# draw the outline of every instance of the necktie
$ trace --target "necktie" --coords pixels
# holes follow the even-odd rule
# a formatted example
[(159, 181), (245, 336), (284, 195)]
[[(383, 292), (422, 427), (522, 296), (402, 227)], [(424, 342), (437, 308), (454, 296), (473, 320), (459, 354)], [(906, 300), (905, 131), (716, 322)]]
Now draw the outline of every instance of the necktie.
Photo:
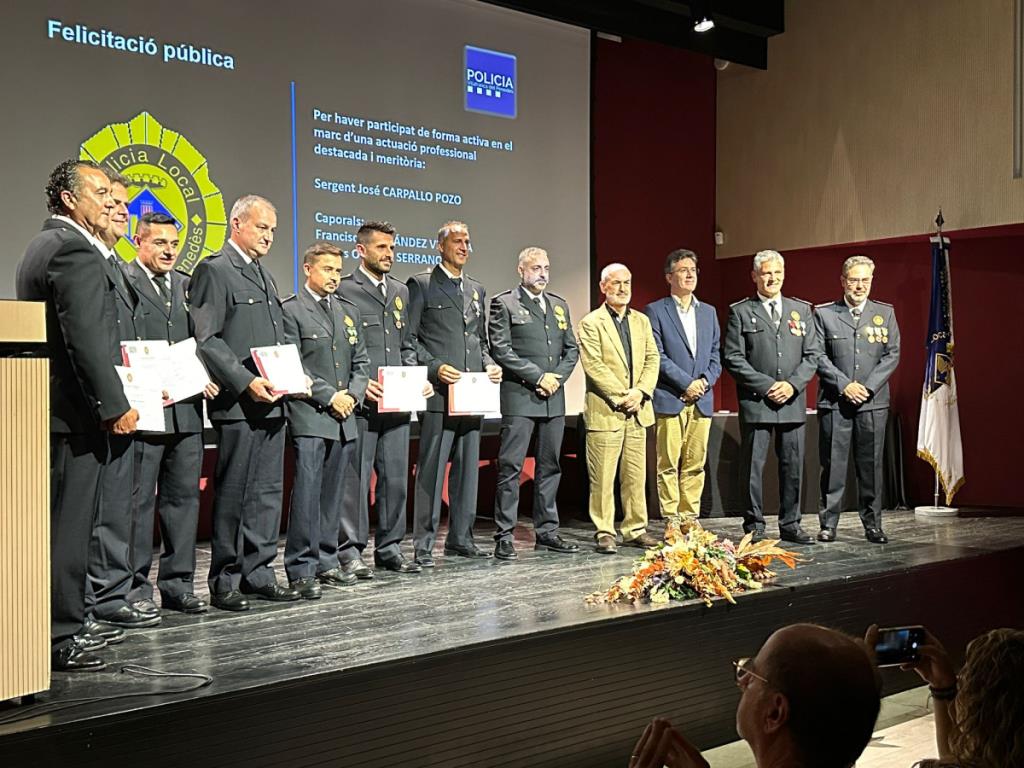
[(379, 286), (379, 290), (386, 304), (387, 296), (387, 291), (386, 282), (382, 281)]
[(452, 278), (452, 282), (453, 282), (457, 290), (460, 295), (462, 294), (462, 280), (461, 276), (456, 278)]
[(266, 284), (258, 261), (253, 260), (250, 264), (250, 266), (256, 278), (257, 284), (266, 291)]
[(330, 317), (331, 310), (329, 301), (329, 297), (324, 297), (318, 302), (320, 305), (322, 310)]
[(859, 324), (859, 319), (863, 310), (859, 307), (851, 308), (851, 313), (854, 319), (856, 324)]
[(531, 298), (537, 306), (541, 313), (541, 314), (545, 314), (545, 308), (542, 303), (541, 297), (537, 296)]
[(777, 329), (779, 325), (780, 319), (779, 314), (776, 302), (773, 301), (769, 303), (770, 309), (770, 317)]
[(155, 276), (152, 280), (155, 289), (160, 298), (169, 305), (170, 303), (170, 295), (165, 280), (164, 276)]

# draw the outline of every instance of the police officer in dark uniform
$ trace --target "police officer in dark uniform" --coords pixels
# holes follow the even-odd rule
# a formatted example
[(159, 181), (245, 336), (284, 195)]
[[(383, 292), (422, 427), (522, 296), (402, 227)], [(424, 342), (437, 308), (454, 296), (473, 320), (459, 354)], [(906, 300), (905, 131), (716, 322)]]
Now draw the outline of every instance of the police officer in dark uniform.
[(236, 201), (229, 216), (230, 238), (220, 252), (198, 262), (190, 283), (189, 302), (195, 326), (199, 357), (222, 390), (210, 404), (209, 416), (217, 433), (218, 445), (209, 584), (212, 605), (226, 611), (249, 610), (248, 593), (270, 601), (298, 601), (299, 593), (277, 583), (272, 564), (276, 556), (283, 492), (283, 463), (286, 428), (284, 406), (269, 380), (261, 376), (250, 353), (252, 348), (286, 343), (280, 301), (273, 276), (261, 263), (272, 245), (277, 219), (273, 204), (261, 197), (249, 194)]
[(543, 249), (529, 246), (519, 254), (518, 270), (521, 282), (517, 288), (497, 295), (491, 300), (489, 328), (492, 358), (504, 369), (501, 390), (501, 432), (495, 505), (495, 558), (514, 561), (517, 557), (513, 542), (520, 495), (520, 477), (531, 438), (537, 434), (533, 509), (535, 548), (562, 553), (578, 553), (579, 547), (562, 539), (558, 533), (557, 493), (561, 472), (559, 460), (565, 421), (564, 383), (577, 364), (579, 353), (570, 321), (568, 304), (560, 297), (546, 291), (550, 275), (549, 258)]
[(362, 334), (360, 316), (356, 305), (334, 294), (341, 276), (341, 250), (328, 243), (316, 243), (305, 251), (303, 267), (307, 280), (297, 294), (283, 301), (286, 338), (300, 348), (303, 365), (312, 382), (310, 397), (288, 402), (289, 427), (296, 461), (285, 552), (285, 567), (291, 587), (307, 600), (321, 597), (320, 585), (339, 586), (354, 583), (357, 577), (340, 569), (338, 548), (344, 485), (358, 486), (358, 475), (350, 470), (356, 450), (357, 428), (352, 414), (365, 393), (369, 363)]
[(780, 508), (779, 518), (780, 536), (784, 541), (811, 545), (815, 540), (800, 527), (801, 511), (800, 505), (806, 416), (804, 389), (814, 375), (821, 350), (809, 303), (780, 295), (785, 275), (784, 259), (777, 251), (765, 250), (755, 255), (751, 277), (757, 288), (756, 295), (731, 304), (723, 350), (723, 365), (735, 379), (739, 403), (742, 472), (740, 480), (748, 490), (743, 530), (753, 533), (756, 540), (764, 537), (765, 525), (762, 502), (762, 476), (768, 449), (773, 440), (779, 466)]
[(449, 528), (444, 547), (446, 555), (466, 557), (490, 557), (492, 553), (478, 549), (473, 540), (472, 530), (476, 514), (481, 416), (448, 416), (448, 385), (457, 382), (463, 372), (485, 370), (492, 381), (500, 382), (503, 370), (494, 363), (487, 349), (486, 294), (482, 284), (465, 274), (464, 269), (469, 257), (469, 231), (465, 223), (452, 221), (443, 225), (437, 235), (441, 261), (434, 269), (411, 277), (407, 282), (409, 293), (409, 332), (405, 347), (410, 356), (414, 354), (418, 364), (428, 367), (428, 379), (438, 392), (428, 400), (427, 411), (422, 414), (414, 502), (414, 544), (416, 561), (423, 567), (434, 566), (432, 551), (440, 521), (442, 491), (447, 463), (451, 461), (449, 477)]
[[(195, 544), (200, 502), (199, 486), (203, 453), (203, 421), (202, 394), (164, 407), (165, 433), (142, 433), (135, 437), (134, 527), (131, 560), (134, 576), (128, 599), (133, 604), (152, 602), (154, 591), (149, 578), (153, 553), (153, 530), (158, 506), (162, 547), (157, 580), (163, 609), (192, 614), (205, 613), (208, 605), (194, 593)], [(126, 269), (128, 279), (140, 298), (140, 333), (145, 340), (165, 340), (171, 345), (192, 338), (195, 330), (185, 301), (190, 277), (174, 270), (179, 250), (179, 233), (174, 219), (162, 213), (148, 212), (141, 217), (133, 237), (138, 256)], [(212, 399), (219, 391), (217, 384), (209, 383), (204, 394)]]
[[(358, 476), (358, 482), (345, 484), (339, 557), (342, 569), (362, 579), (372, 578), (373, 572), (361, 558), (369, 537), (369, 497), (372, 469), (376, 474), (375, 494), (377, 522), (375, 532), (374, 565), (398, 573), (419, 573), (422, 567), (402, 555), (401, 543), (407, 531), (406, 514), (408, 482), (410, 430), (410, 413), (379, 413), (377, 409), (383, 390), (378, 380), (378, 369), (384, 366), (417, 365), (410, 349), (408, 362), (403, 358), (402, 347), (408, 336), (409, 291), (404, 283), (389, 277), (394, 260), (395, 228), (387, 222), (366, 222), (358, 229), (356, 249), (361, 264), (349, 275), (341, 279), (337, 293), (358, 307), (361, 319), (361, 330), (369, 358), (369, 379), (364, 400), (354, 413), (359, 436), (352, 469)], [(433, 395), (433, 389), (428, 384), (426, 396)]]
[(892, 305), (869, 299), (874, 269), (874, 262), (864, 255), (854, 255), (844, 262), (841, 279), (844, 298), (815, 307), (815, 324), (824, 344), (824, 352), (818, 363), (819, 385), (817, 403), (819, 419), (820, 484), (819, 541), (834, 542), (844, 496), (848, 461), (852, 444), (858, 487), (858, 506), (867, 541), (884, 544), (888, 539), (881, 526), (882, 461), (890, 397), (888, 380), (900, 361), (900, 333)]

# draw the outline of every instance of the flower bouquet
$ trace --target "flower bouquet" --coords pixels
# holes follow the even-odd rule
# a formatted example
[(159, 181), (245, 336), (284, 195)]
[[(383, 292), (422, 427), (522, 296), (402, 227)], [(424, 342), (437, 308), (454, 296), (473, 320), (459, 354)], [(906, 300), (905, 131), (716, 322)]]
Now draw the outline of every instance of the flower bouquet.
[(632, 574), (621, 577), (606, 592), (597, 592), (587, 597), (587, 603), (638, 602), (664, 603), (673, 600), (701, 599), (710, 607), (714, 597), (722, 597), (734, 604), (733, 592), (759, 589), (776, 575), (768, 566), (776, 559), (795, 569), (799, 556), (778, 546), (778, 540), (765, 539), (753, 544), (751, 534), (745, 535), (738, 546), (704, 529), (695, 521), (683, 521), (677, 517), (670, 517), (667, 523), (663, 542), (646, 550), (634, 565)]

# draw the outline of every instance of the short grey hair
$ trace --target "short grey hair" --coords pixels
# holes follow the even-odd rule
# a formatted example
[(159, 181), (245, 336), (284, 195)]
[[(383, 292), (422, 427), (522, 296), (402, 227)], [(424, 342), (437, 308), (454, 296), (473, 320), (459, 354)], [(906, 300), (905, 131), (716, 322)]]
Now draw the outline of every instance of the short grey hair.
[(631, 273), (628, 267), (620, 263), (612, 263), (603, 268), (600, 274), (600, 282), (603, 283), (607, 280), (612, 273), (621, 270), (625, 270)]
[(267, 207), (276, 215), (277, 212), (275, 206), (268, 200), (262, 196), (250, 194), (240, 197), (233, 205), (230, 212), (229, 221), (236, 219), (243, 220), (247, 218), (252, 208), (257, 205), (262, 205)]
[(851, 256), (844, 261), (842, 268), (842, 276), (847, 277), (851, 269), (858, 266), (866, 266), (870, 268), (873, 274), (875, 265), (872, 259), (864, 255), (859, 254)]
[(463, 230), (468, 234), (469, 230), (468, 225), (463, 222), (455, 220), (451, 220), (444, 223), (438, 231), (437, 239), (439, 246), (454, 230)]
[(531, 262), (541, 257), (547, 258), (547, 251), (538, 247), (530, 246), (521, 251), (518, 256), (518, 266), (522, 266), (528, 262)]
[(753, 269), (755, 272), (759, 271), (762, 264), (772, 261), (779, 261), (784, 269), (785, 265), (785, 261), (782, 255), (778, 251), (767, 249), (756, 253), (753, 260)]

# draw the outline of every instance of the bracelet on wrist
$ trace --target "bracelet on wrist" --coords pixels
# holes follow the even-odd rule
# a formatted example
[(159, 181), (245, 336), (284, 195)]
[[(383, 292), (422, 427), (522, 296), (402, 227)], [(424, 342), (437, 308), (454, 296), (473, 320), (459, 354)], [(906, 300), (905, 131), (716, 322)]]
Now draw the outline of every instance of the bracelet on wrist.
[(957, 696), (957, 686), (955, 682), (953, 685), (942, 688), (938, 688), (929, 685), (929, 691), (932, 698), (939, 701), (951, 701)]

